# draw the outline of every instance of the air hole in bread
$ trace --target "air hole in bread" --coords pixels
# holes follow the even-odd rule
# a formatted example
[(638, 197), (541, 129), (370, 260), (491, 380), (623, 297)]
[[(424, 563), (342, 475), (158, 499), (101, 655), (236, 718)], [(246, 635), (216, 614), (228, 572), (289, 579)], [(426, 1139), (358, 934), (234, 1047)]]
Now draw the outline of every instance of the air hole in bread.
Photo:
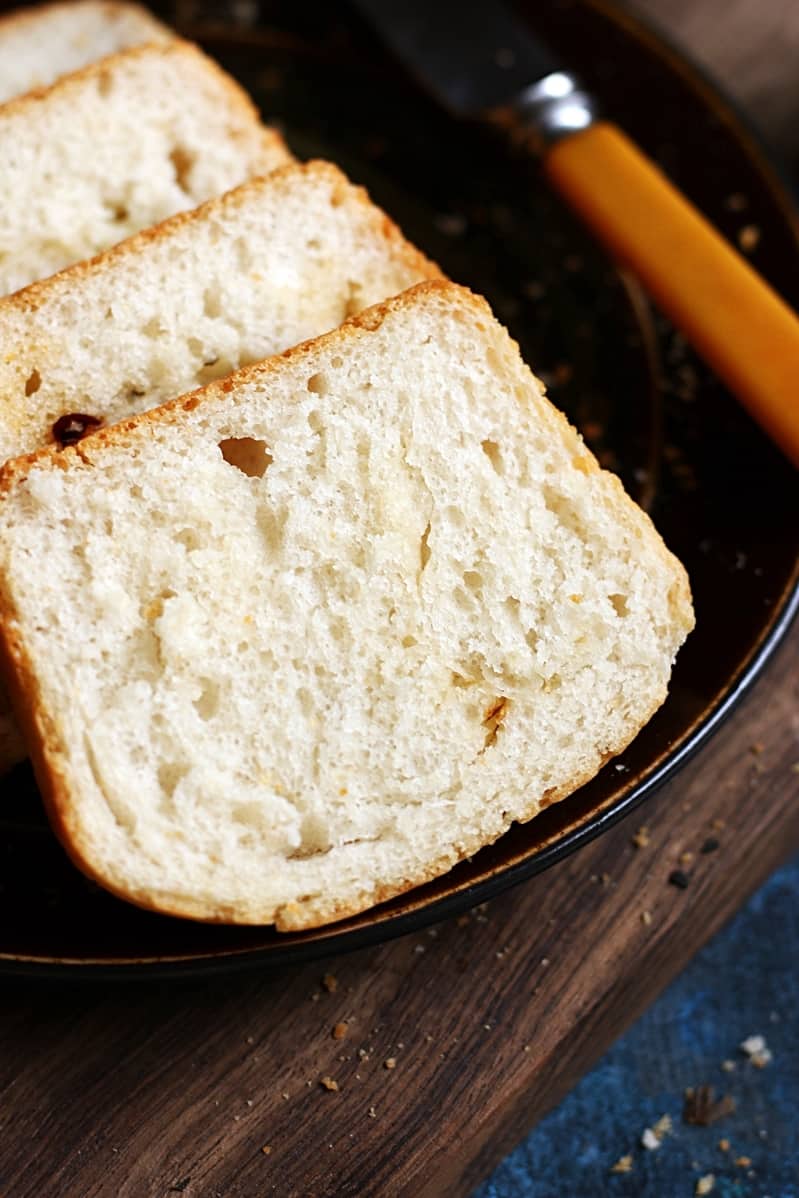
[(548, 693), (553, 692), (561, 688), (562, 684), (561, 674), (555, 673), (544, 680), (544, 691)]
[(428, 522), (420, 540), (420, 570), (424, 571), (429, 561), (431, 554), (428, 544), (428, 540), (431, 529), (430, 523)]
[(345, 317), (349, 317), (358, 313), (363, 308), (362, 290), (361, 285), (357, 282), (349, 279), (347, 283), (348, 294), (345, 302), (344, 313)]
[(219, 685), (211, 679), (203, 678), (201, 682), (202, 689), (199, 697), (194, 702), (194, 707), (201, 719), (205, 721), (209, 720), (217, 713), (219, 706)]
[(536, 651), (539, 640), (538, 636), (533, 629), (528, 629), (525, 633), (525, 640), (528, 646), (532, 651)]
[(266, 442), (256, 438), (246, 437), (239, 438), (229, 438), (219, 442), (219, 448), (225, 461), (249, 477), (262, 478), (273, 460), (269, 453)]
[(174, 540), (185, 548), (189, 552), (195, 550), (200, 547), (201, 540), (195, 529), (186, 527), (180, 530), (175, 535)]
[(477, 685), (477, 680), (471, 677), (466, 676), (457, 672), (452, 672), (452, 684), (458, 688), (468, 688)]
[(222, 304), (220, 295), (217, 291), (210, 287), (205, 289), (203, 296), (203, 306), (204, 314), (210, 318), (216, 318), (222, 315)]
[(306, 813), (302, 820), (300, 828), (300, 845), (289, 855), (289, 859), (301, 860), (313, 856), (324, 854), (331, 850), (332, 844), (328, 828), (325, 822), (319, 815), (312, 813)]
[(25, 382), (25, 395), (28, 397), (36, 393), (40, 388), (42, 384), (42, 380), (40, 374), (37, 369), (34, 369)]
[(118, 202), (111, 207), (112, 217), (117, 224), (128, 220), (130, 215), (127, 205)]
[(401, 643), (403, 648), (409, 648), (413, 647), (418, 643), (417, 638), (410, 634), (403, 637)]
[(481, 591), (483, 584), (482, 576), (476, 571), (464, 571), (463, 580), (467, 588), (474, 593), (478, 593)]
[(163, 614), (164, 604), (167, 599), (175, 597), (176, 592), (167, 588), (154, 598), (141, 610), (144, 617), (148, 622), (152, 622), (159, 618)]
[(511, 701), (505, 696), (497, 696), (488, 706), (485, 711), (482, 722), (486, 730), (484, 748), (488, 748), (495, 743), (500, 728), (506, 716)]
[(183, 146), (174, 146), (169, 155), (169, 159), (173, 168), (177, 185), (187, 193), (190, 189), (190, 174), (195, 161), (195, 156)]
[(481, 447), (486, 456), (497, 474), (502, 475), (504, 471), (504, 464), (500, 452), (499, 445), (492, 440), (486, 439), (481, 442)]
[[(307, 382), (307, 388), (309, 392), (323, 396), (328, 393), (328, 382), (326, 376), (322, 373), (316, 373), (309, 378)], [(310, 422), (310, 414), (309, 416), (309, 424)]]
[(227, 357), (215, 357), (205, 362), (201, 368), (197, 371), (196, 376), (198, 382), (200, 386), (204, 386), (213, 381), (224, 377), (232, 373), (235, 368), (233, 364)]
[(264, 828), (264, 811), (262, 805), (256, 802), (236, 804), (233, 808), (231, 814), (232, 819), (235, 823), (261, 830)]
[(343, 367), (344, 363), (343, 359), (337, 355), (330, 359), (330, 366), (335, 369), (339, 369)]
[(157, 317), (153, 317), (142, 326), (142, 334), (149, 339), (156, 340), (161, 337), (164, 331), (160, 321)]
[(186, 776), (189, 771), (187, 766), (183, 764), (172, 762), (164, 762), (158, 768), (157, 775), (159, 785), (166, 797), (171, 798), (173, 795), (180, 781)]
[(306, 249), (311, 250), (319, 250), (321, 247), (321, 242), (316, 238), (311, 238), (306, 241)]
[(321, 417), (318, 411), (313, 409), (308, 412), (307, 418), (307, 422), (312, 431), (318, 434), (322, 432), (323, 426)]
[(616, 612), (621, 617), (628, 615), (628, 604), (626, 595), (615, 593), (608, 596), (608, 597)]
[(189, 351), (194, 357), (201, 358), (205, 356), (205, 345), (201, 340), (195, 337), (188, 337), (186, 344)]

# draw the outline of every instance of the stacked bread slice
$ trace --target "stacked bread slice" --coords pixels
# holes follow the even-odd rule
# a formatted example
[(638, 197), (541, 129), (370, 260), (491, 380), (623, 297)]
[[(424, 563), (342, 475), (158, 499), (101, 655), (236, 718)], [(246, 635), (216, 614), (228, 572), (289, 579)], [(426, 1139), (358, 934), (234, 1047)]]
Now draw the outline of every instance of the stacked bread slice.
[[(17, 458), (0, 470), (0, 658), (53, 826), (81, 869), (135, 904), (194, 918), (306, 928), (351, 914), (432, 877), (573, 790), (624, 748), (665, 697), (672, 662), (693, 621), (687, 578), (645, 517), (552, 405), (483, 300), (447, 281), (335, 167), (288, 165), (0, 302), (0, 455)], [(174, 54), (176, 63), (202, 59), (181, 42), (120, 54), (53, 87), (98, 86), (111, 63), (116, 95), (132, 64)], [(218, 186), (195, 144), (171, 125), (157, 146), (193, 147), (187, 170)]]
[(278, 133), (263, 126), (248, 96), (215, 64), (195, 46), (175, 39), (119, 52), (62, 79), (45, 91), (26, 94), (0, 106), (0, 207), (0, 294), (8, 293), (107, 248), (135, 232), (200, 203), (256, 175), (265, 174), (292, 158)]
[(172, 39), (175, 34), (140, 5), (109, 0), (61, 0), (6, 14), (0, 18), (0, 104), (16, 96), (53, 83), (62, 76), (78, 70), (101, 58), (138, 45)]

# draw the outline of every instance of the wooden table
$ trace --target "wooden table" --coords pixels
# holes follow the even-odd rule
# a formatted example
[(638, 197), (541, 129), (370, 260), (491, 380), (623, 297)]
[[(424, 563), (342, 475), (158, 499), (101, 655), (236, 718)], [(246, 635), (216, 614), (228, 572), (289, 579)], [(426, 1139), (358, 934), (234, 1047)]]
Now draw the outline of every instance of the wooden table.
[[(650, 843), (635, 848), (630, 839), (643, 819), (623, 824), (554, 869), (479, 911), (415, 937), (274, 977), (247, 976), (200, 983), (91, 988), (6, 985), (0, 999), (0, 1193), (17, 1198), (147, 1198), (181, 1192), (191, 1198), (367, 1196), (464, 1198), (546, 1109), (550, 1108), (730, 915), (737, 905), (799, 841), (797, 714), (799, 710), (799, 628), (795, 630), (745, 703), (698, 758), (645, 808)], [(793, 151), (799, 100), (793, 69), (799, 49), (799, 7), (791, 0), (638, 0), (638, 5), (691, 44), (770, 130), (783, 150)], [(690, 886), (684, 892), (668, 884), (668, 876), (685, 851), (697, 853)], [(721, 843), (714, 853), (697, 852), (711, 834)]]

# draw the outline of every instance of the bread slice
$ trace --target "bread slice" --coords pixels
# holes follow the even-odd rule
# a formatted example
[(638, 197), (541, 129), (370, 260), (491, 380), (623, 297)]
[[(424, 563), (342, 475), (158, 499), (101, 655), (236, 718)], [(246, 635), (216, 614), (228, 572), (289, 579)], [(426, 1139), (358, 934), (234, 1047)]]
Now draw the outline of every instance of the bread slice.
[(175, 35), (139, 4), (116, 2), (112, 0), (67, 0), (13, 11), (0, 16), (0, 103), (39, 87), (49, 86), (62, 76), (75, 71), (103, 57), (140, 44), (171, 39)]
[(0, 211), (0, 294), (5, 294), (85, 258), (181, 210), (194, 207), (253, 176), (266, 173), (292, 159), (279, 134), (262, 126), (255, 109), (240, 87), (194, 45), (176, 40), (123, 51), (64, 78), (43, 92), (33, 92), (0, 106)]
[(346, 916), (431, 878), (579, 786), (625, 746), (663, 701), (675, 652), (694, 623), (686, 574), (613, 475), (601, 471), (577, 434), (550, 404), (484, 301), (451, 284), (431, 281), (361, 314), (342, 328), (59, 452), (48, 449), (0, 470), (0, 643), (35, 768), (55, 828), (78, 865), (108, 889), (145, 907), (200, 919), (306, 928)]
[[(0, 301), (0, 460), (30, 452), (57, 439), (54, 432), (120, 420), (341, 324), (347, 316), (441, 272), (403, 238), (398, 228), (330, 163), (291, 164), (136, 236), (87, 263), (81, 263)], [(0, 773), (25, 756), (24, 744), (0, 689)]]

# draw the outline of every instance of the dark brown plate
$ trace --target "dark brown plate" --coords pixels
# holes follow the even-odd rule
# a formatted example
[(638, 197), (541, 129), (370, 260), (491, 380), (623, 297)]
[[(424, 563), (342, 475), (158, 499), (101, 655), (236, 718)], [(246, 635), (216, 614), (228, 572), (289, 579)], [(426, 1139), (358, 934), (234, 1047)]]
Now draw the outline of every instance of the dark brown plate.
[[(544, 186), (533, 167), (514, 160), (482, 130), (455, 124), (420, 94), (352, 13), (337, 5), (264, 3), (229, 5), (239, 18), (220, 19), (221, 4), (162, 5), (162, 14), (199, 41), (251, 90), (268, 118), (280, 120), (296, 153), (334, 158), (401, 222), (406, 232), (456, 279), (487, 295), (531, 362), (606, 464), (616, 468), (690, 571), (698, 626), (679, 658), (668, 702), (628, 749), (589, 785), (438, 880), (344, 923), (301, 935), (202, 925), (137, 911), (89, 885), (69, 865), (47, 826), (27, 766), (3, 782), (0, 798), (0, 969), (57, 976), (157, 975), (281, 964), (389, 938), (459, 912), (549, 866), (629, 812), (701, 747), (752, 681), (789, 625), (799, 595), (799, 508), (795, 474), (666, 323), (652, 314), (635, 286), (620, 278)], [(606, 106), (731, 239), (749, 226), (753, 261), (793, 304), (799, 306), (799, 239), (791, 199), (738, 117), (699, 74), (667, 45), (603, 0), (552, 1), (523, 8), (581, 72)]]

